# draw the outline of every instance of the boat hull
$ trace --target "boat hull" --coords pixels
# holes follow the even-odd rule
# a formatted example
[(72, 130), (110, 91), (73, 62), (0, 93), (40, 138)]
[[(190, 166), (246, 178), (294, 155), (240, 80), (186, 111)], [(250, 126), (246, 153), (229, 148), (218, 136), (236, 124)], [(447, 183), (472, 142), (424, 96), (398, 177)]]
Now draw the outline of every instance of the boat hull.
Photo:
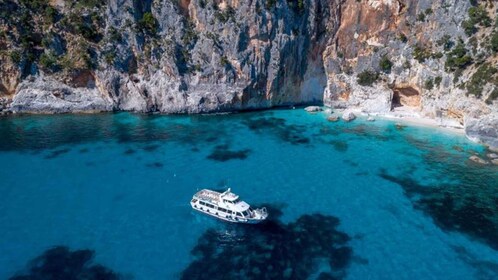
[(251, 224), (256, 224), (261, 222), (265, 220), (263, 219), (251, 219), (236, 217), (234, 217), (230, 215), (223, 215), (225, 214), (218, 212), (220, 211), (205, 209), (200, 207), (196, 204), (191, 202), (191, 205), (192, 209), (215, 218), (228, 222), (234, 223)]

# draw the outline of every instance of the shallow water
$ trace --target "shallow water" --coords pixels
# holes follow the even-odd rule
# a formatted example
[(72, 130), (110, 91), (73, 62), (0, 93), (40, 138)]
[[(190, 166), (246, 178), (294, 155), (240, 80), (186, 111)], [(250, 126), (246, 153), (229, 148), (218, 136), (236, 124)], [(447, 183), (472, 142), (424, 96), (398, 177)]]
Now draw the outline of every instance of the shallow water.
[[(482, 147), (470, 142), (463, 136), (423, 127), (400, 127), (389, 121), (338, 123), (327, 122), (325, 114), (309, 114), (301, 110), (277, 110), (232, 115), (190, 116), (148, 116), (125, 113), (90, 115), (34, 116), (5, 117), (0, 119), (0, 253), (0, 279), (21, 275), (47, 273), (42, 269), (30, 269), (29, 262), (36, 258), (53, 272), (64, 268), (59, 258), (75, 260), (67, 264), (80, 274), (82, 266), (95, 270), (96, 264), (104, 266), (108, 274), (121, 278), (143, 279), (210, 278), (263, 278), (360, 279), (498, 279), (498, 168), (477, 166), (467, 160), (471, 154), (484, 152)], [(188, 204), (191, 197), (198, 188), (222, 188), (228, 185), (250, 203), (269, 206), (272, 222), (257, 226), (231, 225), (193, 212)]]

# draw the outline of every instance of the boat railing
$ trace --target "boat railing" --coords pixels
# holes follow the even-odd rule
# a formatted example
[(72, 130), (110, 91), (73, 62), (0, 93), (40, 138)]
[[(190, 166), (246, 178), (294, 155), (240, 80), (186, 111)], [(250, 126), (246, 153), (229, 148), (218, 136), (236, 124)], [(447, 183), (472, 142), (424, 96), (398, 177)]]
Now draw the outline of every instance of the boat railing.
[(267, 211), (266, 207), (262, 207), (262, 208), (255, 209), (254, 211), (256, 212), (262, 216), (267, 216)]

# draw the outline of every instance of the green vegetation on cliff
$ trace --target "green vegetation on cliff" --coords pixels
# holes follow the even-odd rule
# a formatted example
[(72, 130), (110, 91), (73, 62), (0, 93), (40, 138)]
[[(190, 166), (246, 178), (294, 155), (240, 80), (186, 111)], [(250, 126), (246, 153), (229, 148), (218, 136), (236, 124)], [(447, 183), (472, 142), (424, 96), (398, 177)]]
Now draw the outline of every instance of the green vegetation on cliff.
[(359, 84), (362, 86), (372, 86), (379, 78), (379, 73), (368, 70), (366, 70), (358, 74), (357, 79), (358, 84)]

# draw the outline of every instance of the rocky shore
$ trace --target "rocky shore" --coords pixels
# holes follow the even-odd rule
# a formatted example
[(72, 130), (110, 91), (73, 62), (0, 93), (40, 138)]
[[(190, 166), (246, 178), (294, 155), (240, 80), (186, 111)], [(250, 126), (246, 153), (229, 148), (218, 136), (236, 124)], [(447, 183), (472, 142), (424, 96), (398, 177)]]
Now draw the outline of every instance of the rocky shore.
[(44, 2), (8, 0), (0, 2), (0, 110), (1, 114), (122, 111), (173, 113), (205, 113), (250, 110), (302, 104), (320, 103), (335, 109), (347, 109), (356, 114), (372, 114), (423, 120), (430, 119), (442, 126), (463, 128), (468, 138), (498, 148), (498, 27), (496, 5), (489, 1), (445, 0), (371, 0), (367, 1), (343, 0), (269, 1), (201, 0), (158, 1), (108, 0), (98, 4), (82, 1), (78, 3), (62, 0)]

